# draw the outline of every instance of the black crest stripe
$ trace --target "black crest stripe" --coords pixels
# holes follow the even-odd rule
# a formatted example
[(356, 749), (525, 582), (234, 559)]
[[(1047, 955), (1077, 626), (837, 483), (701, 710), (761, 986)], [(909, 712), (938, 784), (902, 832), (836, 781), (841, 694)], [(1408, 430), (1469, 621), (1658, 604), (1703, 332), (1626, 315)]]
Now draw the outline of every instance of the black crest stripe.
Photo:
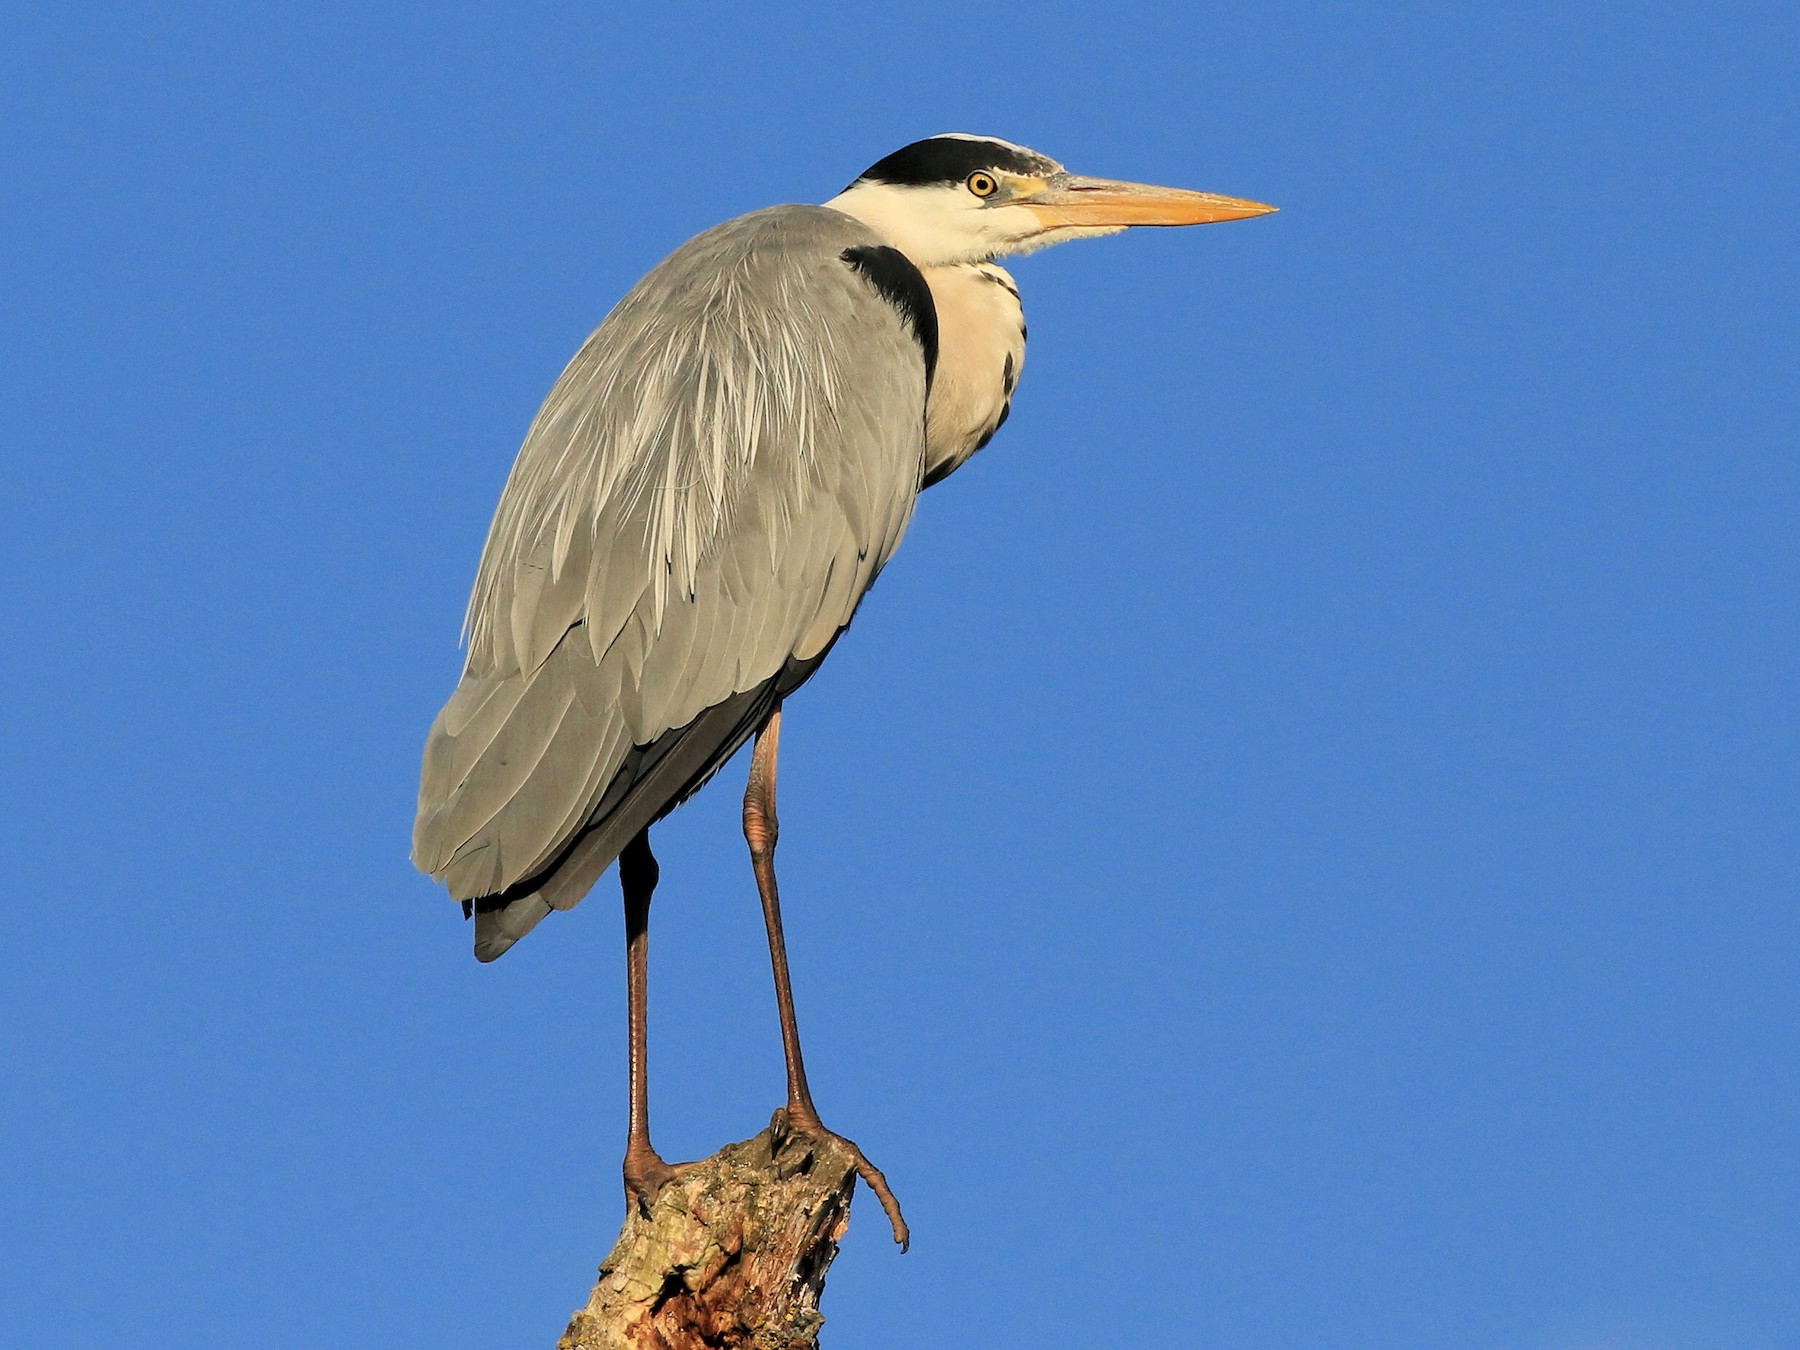
[(991, 140), (938, 137), (915, 142), (883, 158), (863, 173), (858, 181), (873, 181), (897, 185), (922, 185), (960, 182), (979, 169), (998, 169), (1026, 175), (1043, 175), (1057, 171), (1058, 165), (1043, 156)]
[(935, 372), (939, 346), (937, 313), (929, 288), (918, 268), (900, 250), (884, 245), (848, 247), (841, 255), (842, 260), (867, 280), (908, 322), (923, 351), (928, 386)]

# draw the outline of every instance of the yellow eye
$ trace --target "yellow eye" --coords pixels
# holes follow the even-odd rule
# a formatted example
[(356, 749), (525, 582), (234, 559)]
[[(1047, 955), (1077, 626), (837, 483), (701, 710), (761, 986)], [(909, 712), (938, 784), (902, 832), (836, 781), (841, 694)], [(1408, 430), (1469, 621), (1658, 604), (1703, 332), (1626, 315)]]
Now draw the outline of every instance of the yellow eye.
[(985, 172), (978, 171), (970, 176), (966, 181), (966, 185), (973, 194), (980, 198), (986, 198), (992, 196), (998, 189), (998, 185), (993, 176)]

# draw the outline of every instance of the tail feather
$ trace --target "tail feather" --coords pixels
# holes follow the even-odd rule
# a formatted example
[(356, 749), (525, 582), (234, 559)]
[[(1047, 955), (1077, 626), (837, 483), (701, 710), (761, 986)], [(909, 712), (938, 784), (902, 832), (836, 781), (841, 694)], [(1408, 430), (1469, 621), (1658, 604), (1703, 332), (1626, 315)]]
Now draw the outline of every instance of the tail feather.
[(534, 893), (508, 903), (504, 907), (475, 914), (474, 954), (479, 962), (491, 962), (503, 954), (551, 911), (551, 905), (539, 894)]

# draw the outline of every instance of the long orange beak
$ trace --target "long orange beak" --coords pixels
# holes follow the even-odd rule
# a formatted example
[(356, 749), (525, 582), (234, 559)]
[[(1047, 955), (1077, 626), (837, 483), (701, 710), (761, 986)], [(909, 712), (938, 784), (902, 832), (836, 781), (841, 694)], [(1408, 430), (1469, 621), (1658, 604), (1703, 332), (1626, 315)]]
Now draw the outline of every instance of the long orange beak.
[(1274, 206), (1219, 195), (1181, 189), (1070, 175), (1065, 178), (1060, 175), (1045, 190), (1020, 200), (1019, 204), (1029, 208), (1048, 228), (1073, 227), (1182, 226), (1250, 218), (1277, 211)]

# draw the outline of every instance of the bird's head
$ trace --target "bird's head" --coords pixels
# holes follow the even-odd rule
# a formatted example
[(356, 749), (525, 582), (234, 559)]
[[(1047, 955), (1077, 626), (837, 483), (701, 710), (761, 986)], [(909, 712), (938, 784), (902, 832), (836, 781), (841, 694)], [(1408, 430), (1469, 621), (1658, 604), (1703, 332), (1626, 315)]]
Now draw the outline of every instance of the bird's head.
[(1135, 225), (1180, 226), (1247, 218), (1269, 213), (1275, 207), (1214, 194), (1073, 175), (1052, 159), (1006, 141), (957, 133), (920, 140), (879, 160), (826, 205), (862, 220), (921, 268), (979, 261), (1025, 252), (1071, 239), (1112, 234)]

